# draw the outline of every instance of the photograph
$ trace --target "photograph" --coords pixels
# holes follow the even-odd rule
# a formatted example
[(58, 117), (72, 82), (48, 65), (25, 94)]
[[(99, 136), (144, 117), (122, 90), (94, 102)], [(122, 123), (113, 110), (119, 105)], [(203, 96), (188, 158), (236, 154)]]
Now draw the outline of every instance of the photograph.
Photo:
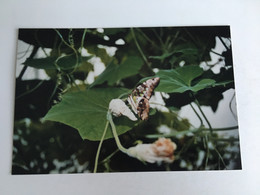
[(234, 75), (234, 67), (232, 55), (232, 39), (229, 26), (164, 26), (160, 27), (82, 28), (19, 28), (17, 35), (16, 67), (12, 160), (11, 174), (16, 175), (38, 174), (105, 173), (132, 172), (152, 172), (242, 170)]

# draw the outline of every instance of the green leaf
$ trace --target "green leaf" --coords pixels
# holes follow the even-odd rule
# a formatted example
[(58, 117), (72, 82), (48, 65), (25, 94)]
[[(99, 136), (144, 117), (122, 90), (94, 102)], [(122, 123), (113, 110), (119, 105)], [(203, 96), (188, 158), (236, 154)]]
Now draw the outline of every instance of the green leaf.
[(192, 89), (190, 89), (194, 92), (200, 91), (201, 90), (209, 86), (210, 86), (214, 85), (215, 81), (216, 80), (210, 79), (202, 79), (204, 80), (200, 80), (196, 85), (192, 86)]
[(122, 79), (137, 74), (142, 66), (142, 59), (138, 57), (134, 56), (130, 56), (120, 64), (113, 63), (113, 62), (109, 64), (106, 68), (98, 77), (90, 87), (92, 87), (95, 85), (101, 84), (107, 81), (110, 86)]
[(91, 46), (86, 46), (87, 51), (92, 54), (100, 58), (102, 62), (106, 65), (111, 62), (112, 58), (112, 57), (109, 56), (105, 48), (100, 48), (96, 45), (89, 45)]
[(213, 85), (215, 86), (225, 86), (231, 83), (234, 83), (234, 80), (228, 80), (226, 81), (218, 82)]
[(25, 62), (23, 63), (24, 65), (39, 69), (56, 69), (54, 62), (55, 62), (56, 58), (52, 57), (47, 57), (45, 58), (41, 58), (33, 59), (27, 58)]
[(181, 53), (187, 55), (194, 55), (198, 54), (198, 49), (193, 44), (189, 43), (190, 44), (182, 44), (180, 45), (175, 47), (173, 53)]
[[(203, 73), (203, 70), (198, 66), (186, 66), (175, 69), (165, 70), (161, 70), (153, 77), (160, 77), (160, 82), (156, 89), (154, 90), (169, 93), (182, 93), (189, 90), (195, 92), (196, 92), (214, 84), (216, 80), (210, 79), (203, 79), (194, 85), (192, 85), (192, 81)], [(144, 78), (146, 79), (142, 79), (142, 81), (149, 79), (150, 78)]]
[[(108, 109), (109, 103), (112, 99), (117, 98), (120, 94), (128, 92), (128, 90), (121, 88), (98, 88), (96, 89), (91, 89), (86, 91), (74, 92), (65, 94), (61, 102), (58, 104), (52, 107), (44, 118), (45, 120), (49, 120), (63, 123), (72, 127), (78, 130), (80, 135), (83, 139), (96, 140), (100, 140), (102, 136), (107, 120), (106, 118)], [(131, 129), (136, 123), (125, 117), (120, 117), (114, 119), (115, 124), (119, 135), (124, 133)], [(112, 129), (108, 129), (105, 139), (112, 138), (113, 136), (111, 130)]]
[[(192, 47), (194, 46), (191, 45), (185, 44), (180, 46), (178, 46), (180, 47), (176, 46), (173, 51), (169, 52), (166, 52), (159, 56), (150, 56), (149, 58), (151, 59), (164, 60), (164, 59), (169, 57), (175, 54), (181, 53), (181, 54), (189, 56), (192, 55), (196, 55), (198, 53), (198, 49)], [(170, 61), (172, 61), (177, 57), (175, 56), (172, 57), (175, 58)]]
[[(57, 67), (58, 66), (59, 68), (63, 70), (67, 70), (72, 69), (77, 66), (77, 62), (76, 57), (75, 55), (69, 55), (67, 56), (62, 57), (59, 59), (57, 60), (57, 59), (57, 57), (53, 57), (39, 58), (33, 59), (27, 58), (25, 62), (23, 63), (24, 65), (39, 69), (57, 69)], [(93, 56), (88, 56), (90, 57), (82, 57), (78, 59), (79, 66), (81, 65), (80, 63), (88, 60)], [(58, 64), (56, 67), (55, 62)]]

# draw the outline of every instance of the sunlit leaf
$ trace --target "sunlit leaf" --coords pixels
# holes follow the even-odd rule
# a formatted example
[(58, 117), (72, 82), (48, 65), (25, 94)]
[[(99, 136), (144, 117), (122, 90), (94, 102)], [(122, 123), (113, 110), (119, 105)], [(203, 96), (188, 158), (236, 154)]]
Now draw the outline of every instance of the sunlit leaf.
[(196, 84), (193, 86), (192, 86), (190, 90), (196, 92), (208, 87), (213, 85), (215, 82), (213, 79), (204, 79), (202, 80), (201, 80)]
[[(51, 108), (47, 114), (44, 119), (54, 121), (60, 122), (70, 126), (78, 130), (80, 135), (83, 139), (96, 140), (100, 140), (102, 136), (107, 120), (106, 120), (109, 102), (113, 99), (118, 97), (122, 93), (128, 92), (128, 90), (120, 88), (99, 88), (85, 91), (70, 93), (65, 94), (61, 102)], [(131, 129), (135, 124), (134, 122), (125, 117), (121, 117), (114, 120), (119, 135), (124, 133)], [(113, 137), (109, 126), (105, 139), (111, 138)]]
[[(189, 90), (195, 92), (196, 92), (205, 88), (211, 86), (215, 83), (215, 80), (211, 79), (203, 79), (198, 82), (199, 83), (193, 84), (192, 85), (192, 81), (203, 73), (203, 70), (198, 66), (185, 66), (175, 69), (165, 70), (161, 70), (154, 76), (156, 77), (160, 77), (160, 82), (158, 86), (158, 87), (154, 90), (168, 93), (182, 93)], [(146, 78), (141, 81), (147, 80), (149, 78)]]

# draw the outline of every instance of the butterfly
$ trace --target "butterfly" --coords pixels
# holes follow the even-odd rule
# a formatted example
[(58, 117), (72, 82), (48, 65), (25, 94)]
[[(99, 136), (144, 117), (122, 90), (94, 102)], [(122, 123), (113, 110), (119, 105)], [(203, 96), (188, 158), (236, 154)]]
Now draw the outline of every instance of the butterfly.
[(149, 100), (154, 90), (158, 85), (160, 81), (160, 79), (159, 77), (155, 77), (155, 78), (150, 79), (137, 86), (128, 97), (127, 100), (135, 114), (139, 114), (138, 115), (141, 120), (147, 120), (149, 116), (149, 110), (150, 106), (149, 105)]

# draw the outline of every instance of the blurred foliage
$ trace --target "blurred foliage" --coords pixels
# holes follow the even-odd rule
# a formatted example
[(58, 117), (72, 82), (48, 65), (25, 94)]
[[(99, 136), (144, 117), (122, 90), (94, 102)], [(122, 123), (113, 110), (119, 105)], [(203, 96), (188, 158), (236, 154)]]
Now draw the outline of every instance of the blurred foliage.
[[(90, 120), (80, 112), (75, 112), (74, 121), (62, 124), (66, 112), (73, 110), (88, 110), (92, 105), (82, 105), (82, 101), (70, 94), (83, 92), (88, 94), (92, 90), (105, 88), (109, 91), (102, 94), (90, 95), (89, 98), (106, 108), (111, 94), (116, 97), (120, 95), (108, 89), (125, 88), (127, 92), (132, 90), (141, 79), (158, 74), (166, 78), (175, 76), (181, 73), (180, 79), (189, 86), (184, 90), (173, 90), (173, 83), (166, 83), (171, 89), (168, 94), (169, 98), (164, 98), (166, 106), (171, 112), (164, 112), (154, 108), (147, 122), (140, 121), (121, 132), (120, 138), (125, 147), (133, 146), (139, 139), (146, 143), (151, 143), (157, 138), (146, 135), (169, 136), (178, 146), (175, 163), (168, 165), (145, 164), (118, 151), (114, 139), (108, 139), (104, 141), (100, 155), (99, 172), (155, 171), (172, 170), (206, 170), (229, 169), (241, 169), (240, 153), (238, 136), (234, 137), (222, 138), (216, 133), (211, 134), (207, 131), (201, 131), (189, 134), (185, 132), (192, 127), (188, 120), (178, 117), (178, 109), (193, 102), (197, 99), (200, 105), (210, 106), (215, 113), (219, 103), (223, 98), (222, 93), (234, 87), (232, 51), (230, 40), (229, 26), (212, 26), (210, 27), (199, 27), (127, 28), (87, 29), (20, 29), (18, 39), (33, 46), (30, 56), (24, 60), (23, 68), (16, 80), (15, 120), (14, 125), (13, 160), (12, 174), (64, 173), (92, 172), (96, 153), (99, 142), (87, 140), (88, 135), (82, 136), (82, 132), (74, 130), (83, 124), (88, 124), (94, 136), (98, 136), (102, 133), (104, 128), (100, 129), (105, 121), (104, 110), (102, 116), (96, 115)], [(207, 64), (207, 68), (203, 71), (197, 68), (200, 64), (211, 60), (210, 54), (216, 45), (216, 39), (220, 40), (226, 49), (223, 53), (217, 54), (220, 60), (213, 64)], [(24, 73), (28, 67), (43, 69), (51, 80), (23, 80)], [(92, 83), (87, 82), (87, 77), (95, 71), (95, 65), (94, 58), (99, 58), (106, 68)], [(42, 120), (51, 108), (56, 109), (65, 102), (68, 106), (59, 110), (58, 122), (46, 121)], [(225, 64), (217, 74), (212, 71), (214, 67), (223, 62)], [(157, 130), (164, 125), (172, 132), (164, 133)], [(46, 57), (36, 57), (39, 51), (43, 51)], [(110, 53), (111, 49), (116, 50), (114, 55)], [(51, 49), (50, 53), (46, 53), (45, 49)], [(194, 95), (190, 95), (190, 91), (194, 91)], [(166, 72), (171, 72), (167, 77)], [(190, 74), (186, 73), (190, 68)], [(96, 135), (95, 131), (101, 131)], [(194, 76), (196, 71), (200, 72)]]

